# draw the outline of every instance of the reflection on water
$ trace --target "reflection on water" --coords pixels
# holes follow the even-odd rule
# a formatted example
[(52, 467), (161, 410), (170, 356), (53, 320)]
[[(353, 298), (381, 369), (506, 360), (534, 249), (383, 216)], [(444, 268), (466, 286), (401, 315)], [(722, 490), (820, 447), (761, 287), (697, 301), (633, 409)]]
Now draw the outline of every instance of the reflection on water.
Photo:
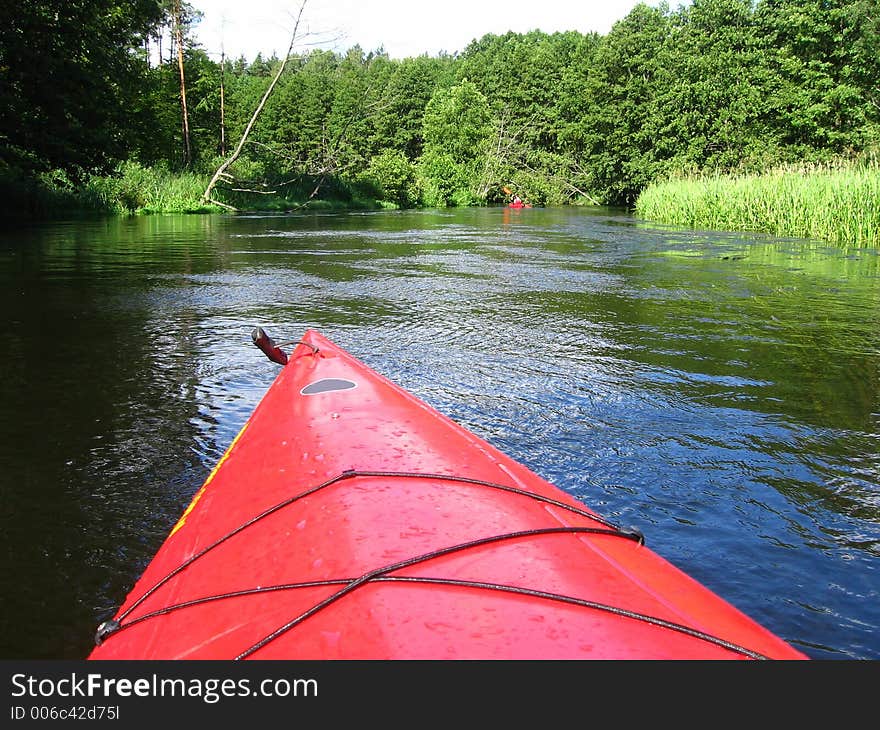
[(0, 237), (0, 339), (4, 354), (0, 367), (2, 484), (3, 601), (2, 656), (9, 658), (77, 658), (88, 652), (95, 625), (115, 608), (278, 371), (249, 343), (250, 328), (259, 323), (278, 339), (296, 339), (306, 327), (317, 327), (364, 361), (612, 519), (641, 527), (653, 548), (813, 657), (879, 658), (880, 448), (880, 252), (750, 235), (678, 231), (604, 211), (484, 209), (282, 216), (166, 216), (39, 226)]

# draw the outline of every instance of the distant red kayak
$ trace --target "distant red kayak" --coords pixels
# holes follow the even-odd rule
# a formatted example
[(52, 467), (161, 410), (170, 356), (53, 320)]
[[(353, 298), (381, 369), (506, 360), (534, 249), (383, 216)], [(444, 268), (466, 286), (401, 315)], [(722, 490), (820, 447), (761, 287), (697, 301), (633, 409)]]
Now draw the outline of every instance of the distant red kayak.
[(512, 202), (508, 204), (508, 208), (518, 209), (525, 208), (529, 208), (533, 207), (529, 204)]
[[(193, 499), (113, 619), (101, 625), (91, 659), (681, 659), (800, 658), (805, 656), (650, 550), (636, 531), (621, 529), (377, 373), (315, 331), (308, 331), (284, 364), (275, 381)], [(277, 355), (271, 341), (264, 350)]]

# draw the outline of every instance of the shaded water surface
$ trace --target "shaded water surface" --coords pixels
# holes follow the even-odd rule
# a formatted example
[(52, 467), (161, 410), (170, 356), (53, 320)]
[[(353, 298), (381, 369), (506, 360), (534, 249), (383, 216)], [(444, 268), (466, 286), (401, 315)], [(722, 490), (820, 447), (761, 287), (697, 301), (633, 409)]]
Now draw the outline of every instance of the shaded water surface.
[(667, 229), (606, 211), (483, 209), (283, 216), (168, 216), (48, 225), (0, 233), (0, 533), (2, 658), (81, 658), (89, 652), (96, 624), (112, 613), (278, 372), (249, 342), (250, 328), (259, 323), (278, 339), (297, 339), (306, 327), (317, 327), (359, 358), (616, 522), (640, 527), (652, 548), (814, 658), (880, 658), (880, 261), (877, 250), (845, 250), (813, 242)]

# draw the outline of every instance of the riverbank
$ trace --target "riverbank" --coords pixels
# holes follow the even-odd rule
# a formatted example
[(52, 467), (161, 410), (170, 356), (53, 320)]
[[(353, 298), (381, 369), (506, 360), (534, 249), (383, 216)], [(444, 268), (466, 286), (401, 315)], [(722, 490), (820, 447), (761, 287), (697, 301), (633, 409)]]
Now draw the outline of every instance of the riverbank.
[[(847, 246), (880, 246), (880, 159), (875, 155), (862, 161), (779, 167), (757, 174), (701, 174), (658, 181), (648, 185), (639, 196), (634, 209), (638, 216), (658, 223), (711, 230), (740, 230), (762, 232), (784, 237), (813, 238)], [(109, 215), (226, 212), (230, 208), (205, 204), (201, 198), (211, 176), (207, 173), (171, 171), (163, 167), (146, 167), (134, 162), (122, 163), (111, 176), (93, 176), (76, 184), (59, 173), (49, 173), (28, 181), (0, 174), (1, 214), (6, 217), (41, 220)], [(304, 179), (261, 191), (223, 191), (221, 200), (242, 212), (289, 212), (297, 210), (374, 210), (400, 207), (395, 203), (382, 200), (378, 191), (332, 179), (321, 181), (321, 195), (312, 196), (317, 180)]]
[[(164, 167), (147, 167), (134, 162), (126, 162), (119, 165), (114, 174), (103, 176), (93, 175), (76, 183), (58, 171), (31, 177), (0, 171), (0, 213), (5, 217), (30, 220), (47, 220), (107, 215), (123, 215), (165, 213), (207, 213), (229, 211), (226, 207), (203, 203), (202, 196), (211, 177), (209, 173), (172, 171)], [(364, 195), (335, 181), (327, 182), (325, 195), (309, 196), (318, 183), (310, 178), (297, 183), (289, 183), (273, 191), (257, 192), (229, 191), (222, 194), (221, 201), (242, 211), (283, 212), (305, 208), (316, 210), (382, 209), (397, 206)]]
[(638, 197), (635, 210), (640, 217), (665, 224), (715, 230), (743, 230), (763, 232), (778, 236), (819, 239), (847, 246), (880, 246), (880, 161), (875, 157), (868, 160), (809, 166), (787, 166), (752, 175), (704, 175), (651, 183)]

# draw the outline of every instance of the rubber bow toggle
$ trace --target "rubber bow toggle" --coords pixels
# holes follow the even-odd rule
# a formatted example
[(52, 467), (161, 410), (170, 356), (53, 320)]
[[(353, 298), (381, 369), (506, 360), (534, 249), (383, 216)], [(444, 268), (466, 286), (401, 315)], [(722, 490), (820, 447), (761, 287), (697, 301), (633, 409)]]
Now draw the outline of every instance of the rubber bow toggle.
[(269, 360), (281, 365), (286, 365), (288, 361), (288, 357), (286, 353), (278, 347), (270, 336), (260, 327), (256, 327), (252, 332), (252, 339), (255, 345), (267, 356)]

